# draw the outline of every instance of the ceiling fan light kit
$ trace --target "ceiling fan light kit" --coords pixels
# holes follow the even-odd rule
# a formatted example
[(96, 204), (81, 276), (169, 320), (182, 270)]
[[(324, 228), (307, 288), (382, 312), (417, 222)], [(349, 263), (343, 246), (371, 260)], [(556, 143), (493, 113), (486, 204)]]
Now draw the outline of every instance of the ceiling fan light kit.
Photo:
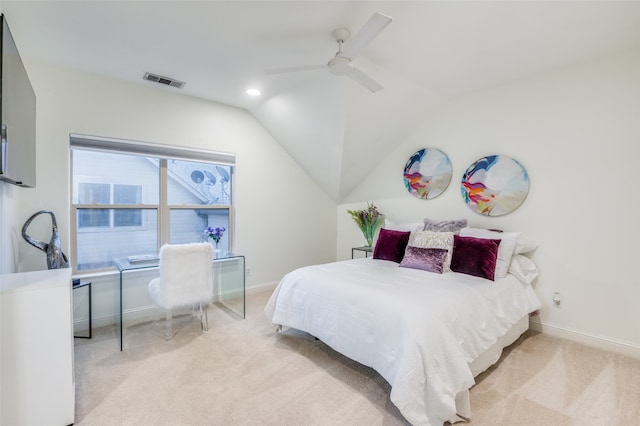
[[(274, 74), (312, 70), (319, 69), (328, 69), (332, 75), (343, 76), (347, 76), (373, 93), (380, 90), (384, 87), (372, 78), (354, 66), (352, 62), (362, 49), (372, 41), (392, 20), (392, 18), (381, 13), (375, 13), (356, 35), (352, 39), (350, 30), (343, 28), (338, 28), (332, 31), (332, 35), (336, 40), (338, 44), (338, 51), (332, 59), (330, 59), (326, 65), (316, 65), (281, 68), (266, 70), (266, 74)], [(345, 44), (351, 38), (350, 43)]]

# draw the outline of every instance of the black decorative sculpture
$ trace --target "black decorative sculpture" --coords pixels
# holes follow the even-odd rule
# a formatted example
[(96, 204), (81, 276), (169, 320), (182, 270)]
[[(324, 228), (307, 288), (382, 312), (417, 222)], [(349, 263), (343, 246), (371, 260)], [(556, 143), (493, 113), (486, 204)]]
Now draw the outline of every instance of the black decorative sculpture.
[[(41, 210), (32, 215), (25, 223), (22, 228), (22, 237), (30, 244), (46, 253), (47, 263), (48, 269), (59, 269), (69, 267), (68, 259), (64, 253), (62, 252), (60, 238), (58, 232), (56, 219), (53, 212), (45, 210)], [(52, 234), (50, 242), (48, 244), (34, 239), (26, 234), (26, 230), (34, 218), (41, 214), (48, 214), (51, 216), (52, 224)]]

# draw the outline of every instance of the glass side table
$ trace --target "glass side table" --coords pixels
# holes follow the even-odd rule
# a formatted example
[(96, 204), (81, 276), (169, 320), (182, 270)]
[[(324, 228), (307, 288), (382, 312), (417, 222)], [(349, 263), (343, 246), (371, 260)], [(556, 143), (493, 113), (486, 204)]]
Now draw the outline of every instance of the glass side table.
[(214, 303), (218, 306), (224, 308), (244, 320), (246, 311), (246, 292), (245, 257), (241, 255), (227, 253), (213, 258), (214, 272)]
[(352, 248), (352, 259), (356, 258), (355, 257), (355, 253), (356, 251), (360, 251), (365, 253), (365, 257), (368, 257), (373, 254), (373, 247), (371, 246), (363, 246), (361, 247), (356, 247)]
[[(245, 256), (226, 252), (216, 253), (212, 261), (214, 269), (214, 298), (212, 302), (230, 311), (244, 319), (246, 307), (245, 280)], [(116, 331), (120, 341), (120, 350), (123, 350), (123, 277), (127, 273), (159, 267), (159, 260), (156, 256), (150, 255), (148, 256), (133, 256), (121, 258), (115, 258), (114, 262), (119, 271), (119, 312), (116, 316)]]

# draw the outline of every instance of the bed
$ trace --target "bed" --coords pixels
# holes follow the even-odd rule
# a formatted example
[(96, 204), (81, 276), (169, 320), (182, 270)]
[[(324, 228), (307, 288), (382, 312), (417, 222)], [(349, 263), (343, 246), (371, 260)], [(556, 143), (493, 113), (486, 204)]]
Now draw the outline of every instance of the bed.
[(377, 371), (391, 386), (390, 399), (412, 425), (441, 425), (446, 421), (456, 422), (470, 417), (469, 389), (474, 385), (474, 377), (499, 360), (503, 348), (514, 342), (528, 327), (528, 315), (540, 308), (540, 303), (530, 284), (510, 273), (492, 280), (458, 272), (436, 273), (400, 266), (397, 261), (374, 258), (362, 258), (304, 267), (288, 273), (279, 283), (265, 308), (266, 315), (277, 327), (291, 327), (313, 335), (340, 353)]

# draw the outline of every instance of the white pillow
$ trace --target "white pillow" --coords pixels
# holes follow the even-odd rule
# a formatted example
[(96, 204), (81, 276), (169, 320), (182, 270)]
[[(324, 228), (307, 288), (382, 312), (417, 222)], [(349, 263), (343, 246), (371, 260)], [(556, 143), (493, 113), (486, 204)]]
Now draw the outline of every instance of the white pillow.
[(496, 278), (501, 278), (507, 275), (511, 262), (520, 232), (499, 232), (483, 229), (466, 227), (460, 230), (460, 235), (463, 236), (488, 239), (497, 239), (501, 240), (498, 250), (498, 253), (496, 262), (495, 275)]
[(425, 226), (422, 222), (410, 223), (395, 223), (389, 219), (385, 218), (385, 222), (384, 227), (386, 229), (398, 231), (413, 231), (417, 229), (421, 229)]
[(443, 272), (451, 272), (450, 268), (453, 245), (453, 232), (439, 232), (415, 230), (411, 232), (408, 244), (410, 246), (425, 248), (432, 248), (447, 249), (448, 251), (443, 263)]
[(538, 273), (537, 267), (533, 261), (527, 257), (522, 255), (517, 254), (513, 256), (508, 272), (513, 275), (525, 284), (529, 284), (537, 277)]
[(524, 254), (532, 252), (539, 246), (535, 243), (529, 240), (525, 239), (520, 236), (518, 239), (514, 252), (514, 255), (519, 254)]

